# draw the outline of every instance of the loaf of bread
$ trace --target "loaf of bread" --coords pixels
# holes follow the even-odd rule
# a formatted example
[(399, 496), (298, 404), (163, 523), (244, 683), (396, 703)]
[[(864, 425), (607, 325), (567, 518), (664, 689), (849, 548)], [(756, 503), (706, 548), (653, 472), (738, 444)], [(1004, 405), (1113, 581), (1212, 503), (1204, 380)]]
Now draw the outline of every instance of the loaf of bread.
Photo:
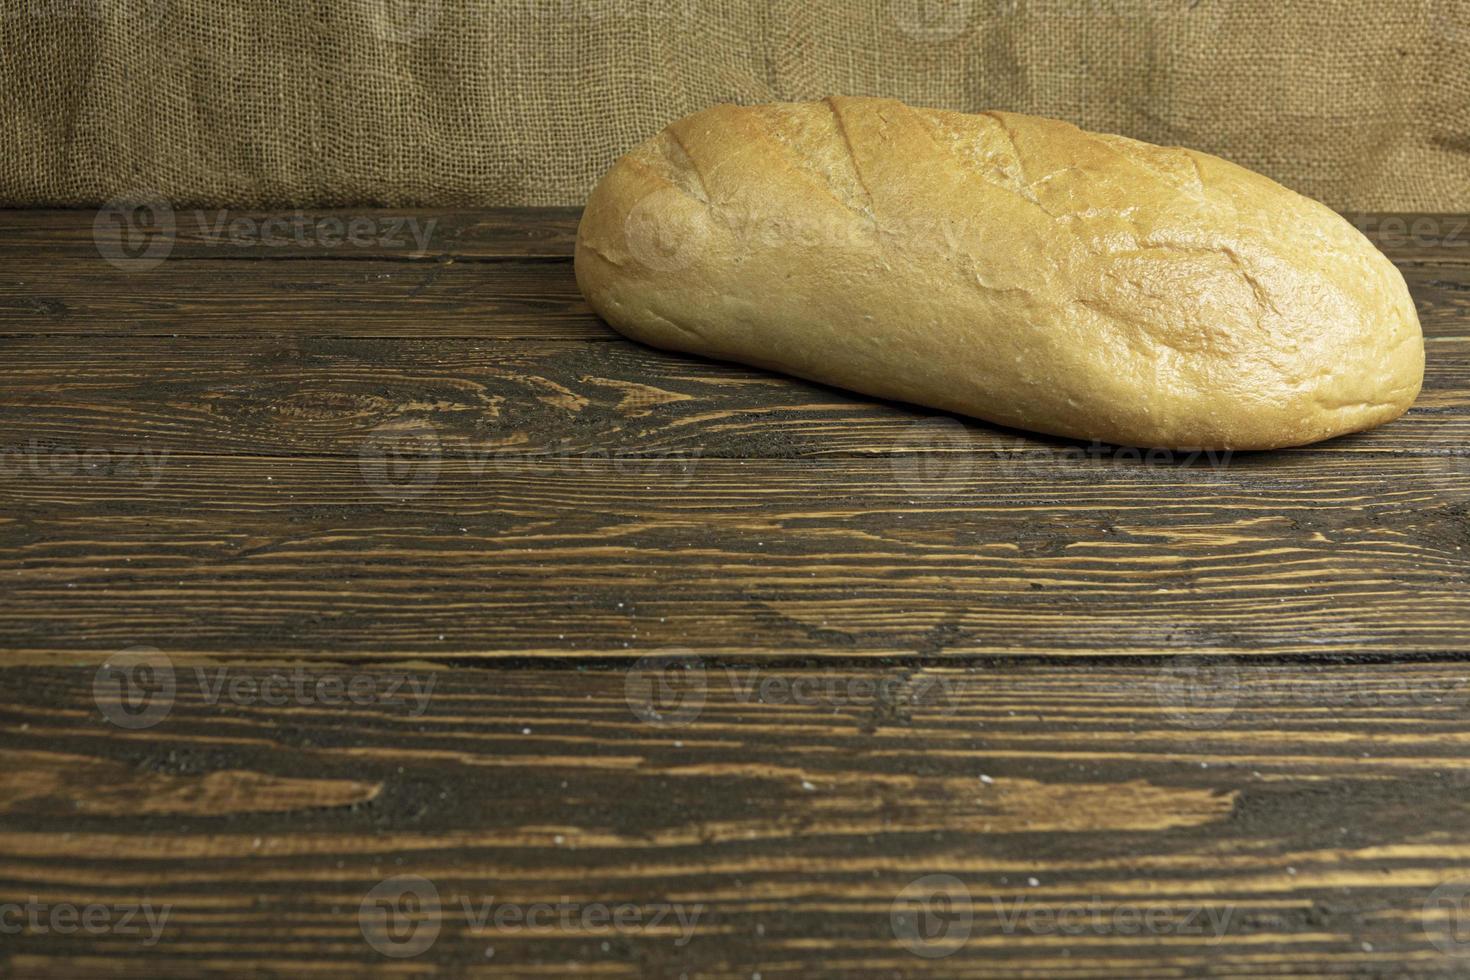
[(1064, 122), (1003, 112), (969, 114), (913, 108), (885, 98), (830, 98), (821, 102), (711, 108), (678, 121), (619, 160), (591, 194), (577, 235), (575, 266), (578, 284), (593, 309), (619, 332), (647, 344), (769, 368), (840, 387), (1039, 432), (1134, 446), (1200, 449), (1263, 449), (1303, 444), (1376, 426), (1402, 415), (1420, 392), (1424, 346), (1415, 307), (1399, 271), (1342, 216), (1257, 174), (1205, 153), (1082, 131)]

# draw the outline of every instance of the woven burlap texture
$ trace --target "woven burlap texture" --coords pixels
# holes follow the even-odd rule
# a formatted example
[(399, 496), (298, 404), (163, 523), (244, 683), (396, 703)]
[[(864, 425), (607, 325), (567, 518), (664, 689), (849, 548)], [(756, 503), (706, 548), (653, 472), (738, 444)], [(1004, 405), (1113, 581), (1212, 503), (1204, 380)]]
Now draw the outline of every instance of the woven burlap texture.
[(717, 102), (809, 99), (834, 94), (895, 96), (912, 104), (967, 110), (1001, 108), (1068, 119), (1086, 128), (1203, 149), (1243, 164), (1340, 209), (1470, 211), (1470, 0), (710, 0), (8, 0), (0, 10), (0, 203), (11, 206), (93, 205), (120, 194), (158, 193), (177, 204), (200, 206), (498, 205), (578, 204), (616, 156), (682, 115)]

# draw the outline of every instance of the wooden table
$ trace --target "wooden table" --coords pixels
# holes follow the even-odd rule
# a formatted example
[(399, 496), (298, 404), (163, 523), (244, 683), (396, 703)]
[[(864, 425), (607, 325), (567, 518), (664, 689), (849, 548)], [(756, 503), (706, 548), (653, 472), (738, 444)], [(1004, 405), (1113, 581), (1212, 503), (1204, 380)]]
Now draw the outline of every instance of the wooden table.
[(6, 660), (0, 675), (0, 976), (454, 974), (743, 977), (957, 974), (1054, 977), (1470, 974), (1470, 222), (1458, 216), (1358, 217), (1402, 269), (1418, 302), (1430, 351), (1425, 391), (1408, 417), (1378, 431), (1280, 453), (1153, 461), (941, 417), (739, 367), (656, 352), (618, 339), (587, 311), (571, 275), (575, 211), (205, 214), (182, 208), (150, 217), (15, 211), (0, 216), (0, 621)]

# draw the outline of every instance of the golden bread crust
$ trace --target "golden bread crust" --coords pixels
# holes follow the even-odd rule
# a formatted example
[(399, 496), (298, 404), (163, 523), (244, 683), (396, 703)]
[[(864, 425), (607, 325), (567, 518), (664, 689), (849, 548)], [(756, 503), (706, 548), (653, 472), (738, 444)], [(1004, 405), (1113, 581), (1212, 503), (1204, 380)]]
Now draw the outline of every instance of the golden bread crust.
[(893, 100), (834, 97), (821, 102), (742, 107), (722, 104), (680, 120), (618, 161), (591, 194), (578, 234), (575, 264), (579, 286), (595, 311), (626, 336), (657, 346), (767, 367), (833, 385), (1046, 433), (1122, 444), (1179, 448), (1262, 449), (1309, 443), (1388, 422), (1411, 406), (1423, 381), (1423, 341), (1415, 308), (1399, 271), (1342, 216), (1267, 179), (1211, 155), (1082, 131), (1064, 122), (1001, 112), (975, 115), (911, 108)]

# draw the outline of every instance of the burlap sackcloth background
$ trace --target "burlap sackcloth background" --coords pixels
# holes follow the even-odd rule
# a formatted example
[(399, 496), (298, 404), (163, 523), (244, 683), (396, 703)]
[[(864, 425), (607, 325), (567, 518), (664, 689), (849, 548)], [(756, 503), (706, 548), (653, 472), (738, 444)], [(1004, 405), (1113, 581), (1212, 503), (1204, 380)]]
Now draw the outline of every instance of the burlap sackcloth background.
[(1088, 128), (1207, 150), (1256, 169), (1340, 209), (1470, 210), (1470, 0), (273, 0), (0, 0), (0, 203), (10, 206), (93, 205), (122, 193), (158, 193), (183, 206), (244, 206), (577, 204), (616, 156), (683, 114), (716, 102), (815, 98), (834, 93), (887, 95), (916, 104), (962, 109), (1001, 108), (1060, 117)]

